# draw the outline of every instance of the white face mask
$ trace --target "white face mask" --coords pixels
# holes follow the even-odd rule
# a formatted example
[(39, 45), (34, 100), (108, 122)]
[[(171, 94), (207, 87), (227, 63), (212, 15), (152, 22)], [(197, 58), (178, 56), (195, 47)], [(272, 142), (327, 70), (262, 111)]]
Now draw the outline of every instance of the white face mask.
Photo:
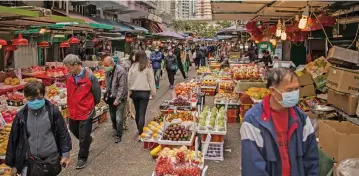
[(282, 97), (282, 101), (279, 101), (277, 100), (282, 106), (287, 108), (295, 106), (299, 101), (299, 90), (295, 90), (290, 92), (285, 92), (283, 93), (276, 89), (274, 89), (280, 93), (281, 93)]
[(171, 56), (174, 54), (171, 52), (167, 53)]
[(155, 49), (156, 52), (160, 51), (158, 50), (160, 49)]

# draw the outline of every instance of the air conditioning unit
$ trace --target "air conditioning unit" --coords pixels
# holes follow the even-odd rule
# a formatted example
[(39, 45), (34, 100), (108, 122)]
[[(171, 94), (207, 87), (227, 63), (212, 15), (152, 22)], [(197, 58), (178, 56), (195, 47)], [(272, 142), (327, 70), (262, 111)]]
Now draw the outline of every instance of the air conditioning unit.
[(52, 11), (49, 9), (41, 9), (41, 16), (46, 17), (50, 17), (52, 15)]

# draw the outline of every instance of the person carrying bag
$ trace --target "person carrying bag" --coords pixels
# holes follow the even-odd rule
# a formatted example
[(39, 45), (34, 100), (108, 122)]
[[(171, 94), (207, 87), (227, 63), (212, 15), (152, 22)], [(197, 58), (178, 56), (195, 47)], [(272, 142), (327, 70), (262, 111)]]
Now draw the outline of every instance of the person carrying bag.
[(115, 63), (115, 66), (113, 68), (111, 78), (109, 84), (110, 85), (106, 85), (108, 89), (107, 90), (104, 95), (104, 102), (109, 105), (113, 105), (114, 101), (115, 101), (116, 97), (111, 97), (111, 92), (113, 80), (115, 73), (114, 75), (114, 70), (115, 72), (117, 66)]
[(27, 172), (26, 176), (53, 176), (58, 175), (61, 171), (62, 170), (60, 162), (60, 157), (59, 153), (55, 153), (55, 154), (49, 157), (44, 160), (41, 159), (32, 155), (31, 152), (30, 147), (27, 136), (26, 131), (24, 131), (24, 139), (26, 147), (26, 151), (28, 160), (27, 161), (28, 163), (27, 168)]

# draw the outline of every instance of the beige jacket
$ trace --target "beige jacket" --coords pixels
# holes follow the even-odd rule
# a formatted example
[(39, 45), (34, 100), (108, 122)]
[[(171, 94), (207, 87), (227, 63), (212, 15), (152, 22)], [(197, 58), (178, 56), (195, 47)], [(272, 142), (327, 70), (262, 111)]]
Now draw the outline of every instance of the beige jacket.
[(143, 70), (144, 71), (139, 71), (139, 63), (134, 63), (129, 70), (128, 77), (128, 86), (131, 91), (150, 91), (152, 96), (155, 96), (156, 94), (156, 88), (155, 84), (154, 75), (152, 68), (148, 67)]

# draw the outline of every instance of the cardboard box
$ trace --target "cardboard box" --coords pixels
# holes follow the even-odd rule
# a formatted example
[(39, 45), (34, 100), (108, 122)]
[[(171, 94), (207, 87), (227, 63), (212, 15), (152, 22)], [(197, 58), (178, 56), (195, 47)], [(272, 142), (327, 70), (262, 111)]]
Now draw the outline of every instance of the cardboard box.
[(328, 89), (328, 100), (327, 98), (328, 103), (333, 105), (337, 108), (345, 112), (346, 114), (351, 115), (356, 115), (356, 112), (359, 101), (359, 96), (352, 94), (345, 94), (337, 92), (331, 89)]
[(330, 71), (329, 72), (328, 79), (326, 84), (328, 88), (330, 88), (339, 92), (352, 94), (357, 93), (359, 93), (359, 70), (354, 70), (336, 67), (331, 67)]
[(312, 85), (314, 82), (312, 77), (311, 74), (307, 73), (304, 74), (300, 76), (298, 76), (298, 79), (300, 86)]
[(339, 162), (345, 159), (350, 158), (359, 158), (359, 152), (358, 148), (359, 144), (359, 126), (358, 126), (346, 121), (341, 122), (328, 120), (321, 120), (319, 124), (319, 144), (322, 148), (324, 152), (335, 159), (335, 161)]
[(331, 58), (341, 60), (352, 63), (357, 64), (359, 64), (359, 52), (352, 50), (339, 47), (335, 46), (334, 46), (328, 51), (328, 55), (327, 59), (330, 60)]
[(300, 98), (305, 97), (314, 96), (316, 95), (315, 88), (313, 84), (309, 85), (303, 86), (299, 88), (299, 94)]

